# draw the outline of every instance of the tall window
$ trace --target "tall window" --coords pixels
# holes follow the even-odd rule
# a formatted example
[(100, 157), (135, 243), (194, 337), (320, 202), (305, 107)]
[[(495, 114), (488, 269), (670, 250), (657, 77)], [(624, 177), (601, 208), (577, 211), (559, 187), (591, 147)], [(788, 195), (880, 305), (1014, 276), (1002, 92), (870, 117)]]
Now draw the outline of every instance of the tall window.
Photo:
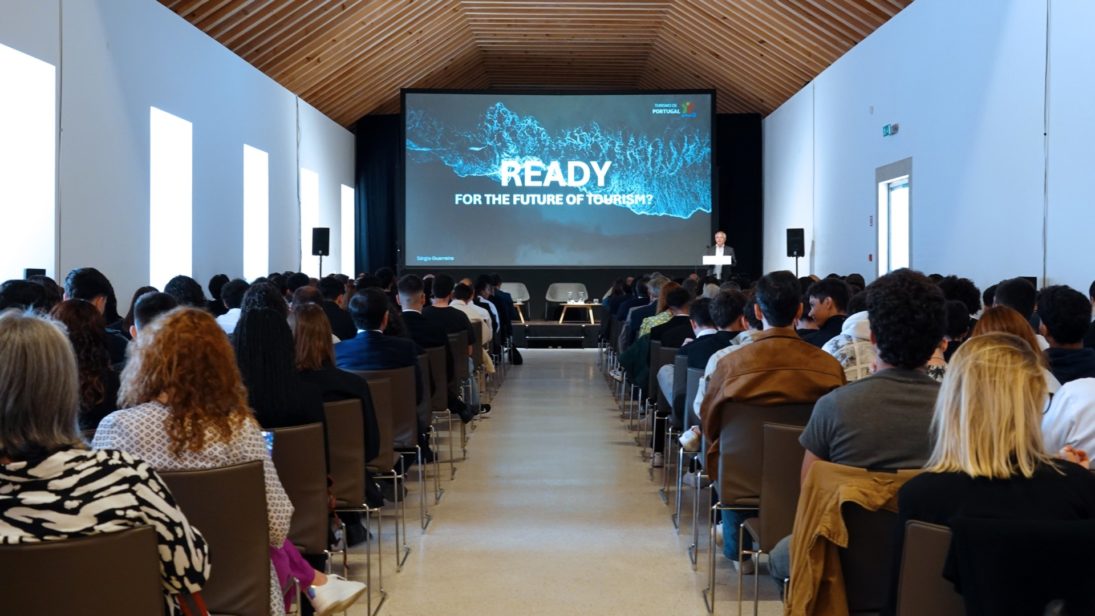
[(243, 269), (244, 277), (249, 280), (264, 276), (269, 272), (269, 171), (268, 154), (261, 150), (245, 144), (243, 148), (244, 173), (243, 178), (243, 246), (244, 254)]
[(25, 268), (44, 268), (48, 275), (55, 276), (56, 244), (56, 72), (54, 66), (6, 46), (0, 44), (0, 84), (5, 84), (0, 100), (0, 280), (22, 278)]
[(356, 277), (355, 266), (356, 247), (355, 236), (355, 192), (353, 188), (341, 184), (341, 212), (340, 231), (341, 239), (340, 244), (341, 266), (341, 273), (352, 278)]
[(906, 159), (876, 170), (877, 194), (877, 236), (878, 274), (882, 275), (895, 270), (911, 266), (911, 219), (910, 200), (911, 178), (911, 159)]
[(300, 218), (301, 240), (301, 271), (312, 276), (319, 276), (319, 262), (318, 257), (312, 256), (312, 229), (319, 226), (319, 177), (317, 173), (305, 168), (300, 168)]
[(150, 279), (150, 284), (161, 288), (175, 275), (192, 275), (192, 126), (190, 122), (152, 106), (150, 112)]

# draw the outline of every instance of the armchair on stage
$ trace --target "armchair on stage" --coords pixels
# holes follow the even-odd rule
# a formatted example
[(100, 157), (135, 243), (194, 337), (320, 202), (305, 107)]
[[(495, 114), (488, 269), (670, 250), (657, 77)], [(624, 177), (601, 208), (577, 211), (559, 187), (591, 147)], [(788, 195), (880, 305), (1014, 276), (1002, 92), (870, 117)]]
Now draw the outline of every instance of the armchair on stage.
[(591, 324), (595, 323), (592, 307), (599, 306), (599, 302), (590, 301), (586, 286), (582, 283), (553, 283), (548, 287), (545, 297), (545, 320), (549, 320), (549, 312), (552, 304), (562, 304), (559, 322), (563, 324), (568, 308), (582, 309), (586, 311)]

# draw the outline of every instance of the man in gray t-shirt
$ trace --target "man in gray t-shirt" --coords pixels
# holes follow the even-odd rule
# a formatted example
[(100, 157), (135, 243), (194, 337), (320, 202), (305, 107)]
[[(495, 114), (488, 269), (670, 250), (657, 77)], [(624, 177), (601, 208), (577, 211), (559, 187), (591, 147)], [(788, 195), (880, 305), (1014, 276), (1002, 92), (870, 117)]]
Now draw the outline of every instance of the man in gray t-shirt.
[[(819, 399), (800, 439), (805, 451), (800, 475), (803, 481), (814, 462), (822, 460), (854, 467), (883, 470), (922, 468), (929, 458), (932, 447), (930, 427), (940, 385), (926, 374), (925, 366), (943, 336), (944, 298), (938, 287), (919, 272), (903, 269), (880, 277), (866, 289), (871, 341), (876, 346), (876, 369), (874, 374), (832, 391)], [(769, 571), (780, 582), (790, 575), (788, 536), (780, 541), (771, 551)]]

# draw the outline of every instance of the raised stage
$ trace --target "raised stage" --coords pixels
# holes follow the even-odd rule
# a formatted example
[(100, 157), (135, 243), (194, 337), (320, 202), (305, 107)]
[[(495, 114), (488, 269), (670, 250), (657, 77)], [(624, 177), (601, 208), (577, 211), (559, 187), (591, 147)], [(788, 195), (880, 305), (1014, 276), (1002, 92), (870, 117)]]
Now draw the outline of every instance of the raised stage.
[(515, 344), (520, 348), (597, 348), (597, 337), (601, 327), (599, 323), (591, 324), (574, 321), (561, 323), (557, 321), (528, 321), (527, 323), (513, 322)]

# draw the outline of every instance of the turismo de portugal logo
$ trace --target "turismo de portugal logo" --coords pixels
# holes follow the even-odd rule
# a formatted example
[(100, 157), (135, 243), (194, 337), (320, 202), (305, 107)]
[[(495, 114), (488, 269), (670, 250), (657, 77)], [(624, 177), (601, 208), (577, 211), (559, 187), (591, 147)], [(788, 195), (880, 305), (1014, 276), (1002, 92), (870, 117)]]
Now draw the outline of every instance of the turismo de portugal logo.
[(697, 118), (696, 106), (694, 102), (690, 101), (685, 101), (680, 103), (655, 103), (652, 110), (652, 115), (671, 115), (683, 118)]

